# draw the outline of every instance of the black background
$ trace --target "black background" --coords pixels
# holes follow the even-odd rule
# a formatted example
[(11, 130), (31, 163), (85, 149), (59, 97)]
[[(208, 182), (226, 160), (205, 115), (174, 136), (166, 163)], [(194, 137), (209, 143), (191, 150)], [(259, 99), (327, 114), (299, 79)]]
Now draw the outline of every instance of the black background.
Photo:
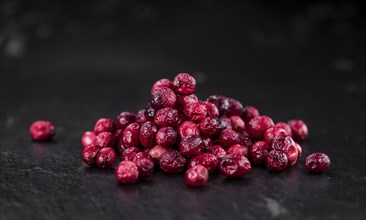
[[(0, 5), (1, 81), (1, 136), (0, 219), (57, 219), (66, 218), (105, 219), (110, 218), (147, 219), (366, 219), (365, 191), (366, 75), (365, 57), (366, 21), (361, 5), (351, 1), (156, 1), (27, 1), (3, 0)], [(151, 85), (160, 78), (173, 78), (178, 72), (189, 72), (198, 79), (196, 94), (202, 99), (215, 92), (236, 98), (244, 104), (257, 106), (262, 114), (270, 115), (275, 121), (286, 121), (292, 118), (301, 118), (309, 125), (310, 138), (301, 143), (305, 153), (296, 166), (281, 173), (274, 174), (256, 166), (244, 179), (230, 181), (217, 174), (212, 174), (206, 188), (192, 189), (185, 186), (182, 175), (166, 175), (158, 172), (149, 180), (130, 186), (118, 186), (112, 171), (86, 167), (79, 158), (82, 148), (80, 140), (83, 131), (92, 129), (95, 121), (103, 116), (115, 118), (120, 111), (135, 111), (146, 106)], [(28, 134), (29, 124), (38, 119), (52, 120), (57, 125), (57, 135), (53, 141), (42, 143), (32, 142)], [(304, 156), (317, 151), (327, 152), (332, 162), (330, 169), (320, 175), (309, 175), (303, 167)]]

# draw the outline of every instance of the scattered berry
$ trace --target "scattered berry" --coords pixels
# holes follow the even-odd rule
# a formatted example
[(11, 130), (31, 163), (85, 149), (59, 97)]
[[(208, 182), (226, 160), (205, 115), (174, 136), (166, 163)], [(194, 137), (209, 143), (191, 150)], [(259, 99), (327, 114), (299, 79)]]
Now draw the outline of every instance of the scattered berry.
[(55, 134), (55, 127), (52, 122), (48, 121), (35, 121), (30, 127), (30, 134), (33, 140), (38, 141), (47, 141), (51, 139)]
[(330, 159), (326, 154), (322, 153), (313, 153), (305, 158), (305, 166), (309, 173), (320, 173), (327, 169), (330, 165)]

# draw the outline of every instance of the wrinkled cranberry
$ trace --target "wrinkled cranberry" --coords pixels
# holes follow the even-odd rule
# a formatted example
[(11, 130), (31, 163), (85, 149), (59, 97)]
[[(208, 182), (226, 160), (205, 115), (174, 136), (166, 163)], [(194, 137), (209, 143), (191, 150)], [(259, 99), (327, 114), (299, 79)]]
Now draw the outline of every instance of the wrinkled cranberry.
[(243, 119), (245, 123), (247, 123), (252, 119), (258, 116), (259, 116), (259, 112), (256, 107), (250, 106), (246, 106), (243, 110), (241, 116)]
[(286, 155), (288, 159), (288, 167), (290, 167), (296, 164), (298, 157), (298, 152), (296, 144), (291, 137), (288, 136), (284, 138), (279, 137), (274, 139), (271, 147), (273, 148), (271, 149), (279, 150), (283, 151)]
[(115, 129), (116, 131), (116, 126), (112, 119), (108, 118), (100, 118), (95, 124), (94, 128), (94, 132), (97, 136), (100, 133), (105, 132), (109, 132), (114, 133)]
[(244, 131), (245, 127), (245, 123), (244, 122), (241, 118), (240, 116), (231, 116), (230, 119), (231, 121), (232, 129), (238, 132), (240, 132)]
[(192, 187), (201, 187), (205, 185), (206, 185), (207, 182), (209, 177), (209, 173), (207, 169), (203, 166), (199, 165), (192, 167), (186, 171), (186, 172), (184, 177), (186, 185)]
[(248, 159), (245, 157), (241, 155), (235, 154), (227, 154), (222, 160), (220, 164), (220, 173), (230, 178), (239, 178), (243, 176), (251, 171), (251, 165)]
[(121, 153), (121, 160), (123, 160), (132, 161), (136, 154), (140, 152), (141, 152), (139, 148), (135, 147), (131, 147), (126, 149)]
[(167, 107), (159, 110), (156, 114), (154, 118), (154, 122), (161, 127), (175, 127), (178, 125), (179, 119), (179, 114), (177, 110), (173, 108), (169, 107)]
[(126, 148), (134, 147), (138, 147), (140, 143), (139, 138), (140, 129), (140, 125), (137, 123), (132, 123), (126, 127), (123, 133), (122, 140), (123, 146), (124, 144)]
[(320, 173), (327, 169), (330, 165), (330, 159), (326, 154), (322, 153), (313, 153), (305, 158), (305, 166), (309, 173)]
[(287, 123), (283, 122), (279, 122), (275, 124), (275, 127), (284, 129), (287, 135), (291, 137), (292, 137), (292, 133), (291, 128)]
[(55, 127), (52, 122), (48, 121), (35, 121), (30, 127), (30, 134), (33, 140), (38, 141), (47, 141), (51, 139), (55, 134)]
[(198, 99), (196, 95), (194, 94), (190, 94), (192, 95), (184, 96), (180, 96), (177, 98), (177, 102), (176, 105), (177, 109), (181, 110), (188, 104), (198, 102)]
[(253, 143), (248, 134), (245, 130), (244, 131), (239, 133), (239, 139), (238, 143), (241, 145), (248, 147), (252, 146), (253, 144)]
[(151, 93), (150, 100), (150, 104), (154, 109), (158, 110), (162, 108), (169, 107), (173, 107), (176, 103), (176, 95), (172, 89), (166, 87), (164, 88), (158, 89)]
[(90, 145), (86, 147), (85, 147), (82, 152), (82, 160), (87, 164), (90, 166), (94, 165), (96, 162), (96, 158), (98, 153), (100, 149), (98, 146), (94, 145)]
[(222, 130), (221, 124), (219, 119), (217, 118), (213, 118), (207, 117), (200, 122), (199, 126), (201, 133), (205, 136), (210, 137), (218, 135)]
[(152, 93), (157, 90), (163, 88), (172, 88), (172, 81), (168, 79), (161, 79), (157, 81), (156, 81), (152, 87), (151, 92)]
[(180, 143), (179, 148), (181, 154), (188, 157), (192, 157), (197, 155), (201, 153), (204, 150), (205, 146), (201, 137), (195, 135), (191, 135), (183, 138)]
[(258, 116), (250, 120), (246, 126), (246, 129), (251, 138), (260, 139), (262, 139), (265, 131), (269, 128), (273, 126), (274, 126), (274, 124), (271, 118), (267, 116)]
[(207, 108), (205, 104), (201, 102), (197, 102), (195, 103), (191, 103), (186, 105), (183, 109), (183, 113), (184, 115), (187, 119), (197, 123), (203, 120), (207, 115)]
[(153, 174), (154, 170), (154, 164), (149, 154), (145, 152), (140, 152), (136, 154), (133, 160), (133, 161), (136, 165), (138, 168), (139, 174), (139, 178), (141, 179), (145, 179), (149, 177)]
[(96, 137), (96, 145), (100, 147), (100, 148), (111, 147), (109, 148), (114, 148), (116, 144), (116, 138), (113, 133), (107, 132), (101, 132), (103, 133), (99, 133)]
[(298, 153), (298, 158), (300, 158), (302, 154), (302, 148), (300, 144), (295, 142), (295, 146), (297, 147)]
[(227, 149), (227, 154), (237, 154), (245, 156), (247, 159), (248, 157), (248, 151), (247, 147), (244, 146), (239, 144), (234, 144), (236, 145), (233, 145)]
[(134, 163), (130, 161), (122, 161), (117, 165), (115, 169), (115, 173), (118, 183), (123, 184), (133, 184), (137, 182), (139, 174), (138, 168), (135, 163)]
[(207, 117), (215, 118), (219, 117), (219, 111), (217, 107), (212, 103), (207, 101), (203, 101), (205, 102), (201, 102), (206, 105), (207, 111)]
[(117, 117), (116, 123), (118, 128), (122, 129), (122, 130), (126, 128), (129, 124), (134, 123), (136, 120), (136, 115), (134, 113), (130, 112), (121, 112)]
[(177, 173), (182, 172), (186, 164), (186, 160), (178, 151), (171, 149), (169, 149), (163, 154), (159, 162), (160, 167), (164, 173)]
[(158, 128), (153, 122), (149, 121), (148, 121), (141, 125), (140, 130), (139, 138), (141, 145), (145, 147), (146, 148), (151, 148), (155, 146), (156, 144), (155, 136), (158, 130)]
[(211, 95), (207, 100), (207, 101), (212, 103), (215, 104), (219, 111), (219, 115), (222, 116), (222, 115), (226, 115), (230, 108), (230, 103), (231, 105), (229, 98), (226, 97), (221, 95)]
[(180, 73), (174, 78), (172, 86), (174, 90), (177, 94), (184, 95), (188, 95), (192, 94), (195, 90), (196, 86), (196, 81), (194, 77), (187, 73)]
[(285, 130), (281, 128), (275, 127), (270, 127), (272, 128), (268, 128), (264, 133), (264, 139), (268, 144), (272, 144), (273, 140), (277, 138), (284, 138), (288, 136)]
[(197, 165), (201, 165), (207, 168), (208, 172), (210, 173), (214, 171), (217, 167), (219, 162), (217, 157), (214, 155), (210, 153), (203, 153), (203, 154), (195, 156), (190, 160), (188, 164), (188, 169)]
[(219, 117), (220, 123), (222, 128), (224, 129), (228, 128), (229, 129), (233, 129), (232, 126), (232, 124), (230, 118), (223, 116), (220, 118)]
[(89, 146), (89, 145), (97, 143), (96, 142), (96, 136), (94, 132), (90, 131), (86, 131), (82, 136), (81, 141), (82, 139), (82, 145), (85, 147)]
[(293, 138), (298, 141), (301, 141), (308, 137), (308, 129), (306, 124), (301, 120), (297, 119), (293, 119), (293, 120), (288, 121), (288, 125), (290, 126), (292, 133)]
[(265, 160), (266, 157), (270, 149), (270, 145), (267, 142), (263, 141), (259, 141), (255, 143), (254, 143), (250, 149), (250, 157), (252, 162), (259, 165), (264, 164)]
[(190, 121), (186, 121), (179, 125), (179, 126), (177, 130), (179, 135), (181, 139), (187, 136), (194, 135), (200, 136), (200, 131), (198, 127), (194, 122)]
[(123, 135), (123, 130), (121, 129), (117, 129), (114, 134), (117, 139), (121, 138)]
[(271, 150), (267, 155), (265, 159), (265, 164), (268, 170), (273, 172), (277, 172), (285, 170), (288, 164), (288, 159), (285, 153), (279, 150)]
[(221, 146), (217, 145), (212, 145), (214, 146), (209, 147), (207, 151), (207, 152), (212, 154), (217, 157), (219, 163), (221, 163), (223, 157), (226, 156), (227, 153), (226, 152)]
[(156, 143), (165, 148), (168, 148), (172, 146), (177, 143), (177, 139), (178, 135), (176, 131), (173, 127), (166, 127), (159, 129), (157, 133), (156, 134)]
[(114, 163), (116, 158), (116, 154), (114, 150), (114, 149), (107, 147), (106, 148), (100, 149), (100, 150), (97, 155), (96, 159), (96, 163), (98, 167), (103, 168), (107, 168), (111, 167)]
[(145, 122), (150, 120), (149, 119), (148, 117), (145, 109), (142, 109), (138, 111), (136, 115), (136, 122), (140, 125), (141, 125)]
[(149, 150), (149, 152), (148, 152), (152, 159), (155, 163), (159, 163), (160, 160), (162, 156), (167, 150), (168, 149), (164, 149), (166, 148), (159, 146), (161, 145), (158, 145)]
[(227, 148), (233, 145), (238, 143), (239, 139), (239, 137), (238, 133), (231, 129), (224, 129), (219, 135), (215, 142), (219, 145), (225, 148)]

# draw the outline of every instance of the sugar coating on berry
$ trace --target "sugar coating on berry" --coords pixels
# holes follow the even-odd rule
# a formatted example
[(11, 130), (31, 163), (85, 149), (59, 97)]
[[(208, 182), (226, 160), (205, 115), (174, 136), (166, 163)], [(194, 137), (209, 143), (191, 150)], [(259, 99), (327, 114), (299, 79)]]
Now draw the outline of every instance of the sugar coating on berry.
[(174, 78), (172, 86), (175, 92), (180, 95), (188, 95), (192, 94), (195, 90), (196, 86), (196, 81), (194, 77), (187, 73), (180, 73)]
[(38, 141), (47, 141), (52, 139), (52, 138), (55, 134), (55, 127), (53, 123), (49, 121), (35, 121), (30, 127), (30, 134), (33, 140)]
[(186, 185), (190, 187), (202, 187), (202, 186), (206, 185), (207, 182), (209, 177), (209, 173), (207, 169), (204, 166), (200, 165), (196, 165), (196, 166), (189, 168), (186, 172), (184, 178)]
[(139, 174), (138, 168), (135, 163), (134, 163), (130, 161), (122, 161), (116, 166), (115, 171), (115, 175), (118, 183), (121, 184), (133, 184), (137, 182)]

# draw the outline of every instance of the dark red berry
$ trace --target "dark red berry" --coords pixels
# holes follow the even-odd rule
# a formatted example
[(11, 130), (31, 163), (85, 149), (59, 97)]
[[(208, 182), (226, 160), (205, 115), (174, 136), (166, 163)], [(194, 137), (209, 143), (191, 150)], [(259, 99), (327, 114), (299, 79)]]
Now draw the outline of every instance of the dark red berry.
[(156, 114), (154, 118), (154, 122), (161, 127), (174, 127), (178, 126), (179, 118), (179, 114), (177, 110), (173, 108), (169, 107), (167, 107), (159, 110)]
[(177, 173), (182, 172), (186, 164), (186, 160), (178, 151), (171, 149), (169, 149), (163, 154), (159, 162), (160, 167), (164, 173)]
[(149, 154), (145, 152), (140, 152), (136, 154), (133, 160), (133, 161), (136, 165), (138, 168), (139, 174), (139, 178), (141, 179), (145, 179), (149, 177), (153, 174), (154, 170), (154, 164)]
[(219, 111), (217, 107), (212, 103), (207, 101), (203, 101), (205, 102), (201, 102), (206, 105), (207, 111), (207, 117), (216, 118), (220, 117), (219, 116)]
[(292, 137), (292, 133), (291, 128), (287, 123), (283, 122), (279, 122), (275, 124), (275, 127), (284, 129), (287, 135), (291, 137)]
[(140, 152), (141, 152), (139, 148), (135, 147), (131, 147), (126, 149), (121, 153), (121, 160), (123, 160), (132, 161), (136, 154)]
[(55, 127), (52, 122), (48, 121), (35, 121), (30, 127), (30, 134), (33, 140), (38, 141), (47, 141), (51, 139), (55, 134)]
[(133, 184), (137, 182), (139, 174), (138, 168), (135, 163), (134, 163), (130, 161), (122, 161), (117, 165), (115, 169), (115, 173), (118, 183), (123, 184)]
[(138, 111), (136, 115), (136, 122), (140, 125), (141, 125), (145, 122), (151, 120), (148, 117), (145, 109), (142, 109)]
[(285, 153), (279, 150), (271, 150), (267, 155), (265, 159), (265, 164), (268, 170), (274, 172), (279, 172), (285, 170), (288, 164), (288, 159)]
[(236, 131), (236, 132), (240, 132), (244, 131), (245, 127), (245, 123), (244, 122), (241, 118), (240, 116), (232, 116), (230, 117), (232, 129)]
[(161, 79), (157, 81), (156, 81), (152, 87), (151, 92), (152, 93), (157, 90), (163, 88), (172, 88), (172, 81), (168, 79)]
[(194, 102), (196, 103), (191, 103), (186, 105), (183, 109), (183, 113), (187, 120), (189, 120), (197, 123), (203, 120), (207, 115), (207, 108), (205, 104), (201, 102)]
[(221, 95), (211, 95), (206, 101), (213, 103), (218, 109), (219, 113), (220, 116), (225, 115), (229, 111), (230, 107), (230, 102), (229, 98), (226, 97)]
[(305, 158), (305, 166), (309, 173), (320, 173), (327, 169), (330, 165), (330, 159), (326, 154), (322, 153), (313, 153)]
[(151, 156), (149, 155), (148, 151), (146, 152), (139, 152), (135, 154), (132, 160), (133, 161), (136, 159), (147, 159), (152, 160)]
[(172, 87), (177, 94), (182, 95), (188, 95), (192, 94), (195, 90), (196, 86), (196, 81), (194, 77), (187, 73), (180, 73), (174, 78)]
[(223, 116), (219, 118), (220, 122), (222, 128), (224, 129), (228, 128), (229, 129), (233, 129), (232, 124), (230, 118), (226, 117), (227, 116)]
[(246, 106), (243, 110), (241, 116), (243, 119), (245, 123), (247, 123), (252, 119), (258, 116), (259, 116), (259, 112), (256, 107), (250, 106)]
[(213, 143), (213, 142), (210, 137), (202, 137), (202, 140), (205, 146), (205, 151), (214, 144)]
[(251, 146), (250, 151), (250, 157), (252, 162), (258, 165), (264, 164), (266, 156), (270, 150), (270, 146), (267, 142), (263, 141), (258, 141)]
[(116, 126), (112, 119), (108, 118), (100, 118), (95, 124), (94, 128), (94, 132), (97, 136), (100, 133), (105, 132), (109, 132), (114, 133), (115, 129), (116, 131)]
[(110, 132), (101, 132), (103, 133), (99, 133), (96, 137), (96, 145), (100, 147), (100, 148), (104, 148), (108, 147), (113, 148), (116, 146), (116, 140), (117, 142), (115, 135)]
[(176, 103), (176, 95), (172, 89), (166, 87), (164, 88), (158, 89), (151, 93), (150, 99), (150, 103), (151, 107), (157, 110), (167, 107), (174, 107), (174, 106)]
[(116, 158), (116, 154), (114, 150), (114, 149), (107, 147), (106, 148), (100, 149), (97, 155), (96, 159), (96, 163), (98, 167), (103, 168), (107, 168), (111, 167), (114, 163)]
[(216, 140), (215, 143), (225, 148), (227, 148), (233, 145), (238, 143), (239, 139), (239, 137), (238, 133), (231, 129), (224, 129), (220, 134)]
[(138, 147), (140, 143), (139, 138), (140, 129), (140, 125), (137, 123), (132, 123), (126, 127), (123, 133), (122, 140), (123, 146), (124, 144), (126, 148), (134, 147)]
[(179, 125), (179, 126), (177, 130), (180, 138), (182, 139), (183, 138), (187, 136), (194, 135), (200, 136), (200, 131), (198, 127), (194, 122), (190, 121), (186, 121)]
[(85, 147), (87, 147), (88, 146), (96, 143), (96, 136), (94, 132), (90, 131), (86, 131), (82, 136), (81, 141), (82, 141), (82, 145)]
[(245, 129), (244, 131), (239, 133), (239, 142), (238, 142), (239, 144), (244, 146), (249, 147), (253, 145), (253, 143), (248, 134)]
[(232, 98), (228, 98), (229, 103), (229, 107), (228, 109), (224, 114), (228, 116), (240, 116), (242, 113), (243, 109), (243, 105), (237, 100)]
[(198, 99), (196, 95), (195, 94), (191, 94), (191, 95), (184, 96), (180, 96), (177, 98), (177, 102), (176, 105), (177, 109), (181, 110), (188, 104), (198, 102)]
[(280, 137), (278, 137), (274, 139), (271, 147), (272, 149), (279, 150), (283, 151), (286, 155), (288, 159), (288, 167), (290, 167), (296, 164), (298, 157), (298, 148), (296, 145), (296, 144), (291, 137), (288, 136), (284, 138)]
[(121, 112), (117, 117), (116, 123), (118, 128), (122, 129), (123, 130), (130, 124), (135, 122), (136, 120), (136, 115), (134, 113), (130, 112)]
[(177, 134), (176, 130), (172, 127), (166, 127), (159, 129), (157, 133), (156, 134), (156, 140), (157, 144), (165, 148), (168, 148), (172, 146), (177, 143), (178, 134)]
[(207, 152), (212, 154), (217, 157), (219, 163), (221, 163), (223, 157), (226, 156), (227, 153), (226, 152), (221, 146), (217, 145), (214, 145), (210, 147), (207, 150)]
[(201, 137), (195, 135), (191, 135), (183, 138), (180, 143), (179, 148), (181, 154), (188, 157), (192, 157), (197, 155), (204, 151), (205, 146)]
[(208, 172), (210, 173), (214, 171), (217, 167), (219, 162), (217, 157), (214, 155), (210, 153), (203, 153), (203, 154), (195, 156), (190, 160), (188, 164), (188, 169), (197, 165), (201, 165), (207, 168)]
[(268, 144), (272, 144), (273, 140), (276, 139), (280, 138), (284, 138), (288, 136), (285, 130), (281, 128), (277, 127), (272, 127), (268, 129), (267, 129), (264, 134), (264, 139)]
[(148, 152), (152, 159), (155, 163), (159, 163), (160, 160), (162, 156), (167, 150), (166, 148), (162, 147), (159, 145), (156, 146), (149, 150), (149, 152)]
[(236, 145), (233, 145), (227, 149), (227, 154), (237, 154), (245, 156), (247, 159), (249, 154), (248, 152), (248, 148), (244, 146), (239, 144), (234, 144)]
[(121, 129), (117, 129), (114, 134), (117, 139), (121, 138), (123, 135), (123, 130)]
[(248, 159), (245, 157), (241, 155), (235, 154), (227, 154), (222, 160), (220, 164), (220, 173), (230, 178), (239, 178), (243, 176), (251, 171), (251, 165)]
[(192, 187), (201, 187), (205, 185), (206, 185), (207, 182), (209, 177), (209, 173), (207, 169), (203, 166), (199, 165), (192, 167), (187, 170), (184, 177), (186, 185)]
[(199, 126), (201, 133), (205, 136), (210, 137), (218, 135), (223, 129), (222, 129), (220, 121), (218, 118), (213, 118), (207, 117), (200, 122)]
[(274, 126), (274, 124), (271, 118), (267, 116), (258, 116), (250, 120), (246, 126), (246, 129), (251, 138), (258, 139), (262, 139), (265, 131), (269, 128)]
[(155, 137), (158, 130), (158, 126), (153, 123), (154, 122), (148, 121), (141, 125), (140, 130), (139, 139), (142, 146), (146, 148), (151, 148), (155, 146), (156, 144), (156, 142)]
[(157, 112), (155, 108), (153, 108), (149, 103), (148, 106), (146, 108), (145, 114), (148, 120), (151, 121), (152, 121)]
[(301, 120), (297, 119), (293, 119), (293, 120), (288, 121), (288, 125), (290, 126), (292, 133), (293, 138), (298, 141), (301, 141), (308, 137), (308, 129), (306, 124)]
[(94, 145), (90, 145), (86, 147), (85, 147), (82, 152), (82, 159), (87, 165), (91, 166), (95, 164), (96, 162), (96, 158), (98, 153), (100, 149), (98, 146)]

